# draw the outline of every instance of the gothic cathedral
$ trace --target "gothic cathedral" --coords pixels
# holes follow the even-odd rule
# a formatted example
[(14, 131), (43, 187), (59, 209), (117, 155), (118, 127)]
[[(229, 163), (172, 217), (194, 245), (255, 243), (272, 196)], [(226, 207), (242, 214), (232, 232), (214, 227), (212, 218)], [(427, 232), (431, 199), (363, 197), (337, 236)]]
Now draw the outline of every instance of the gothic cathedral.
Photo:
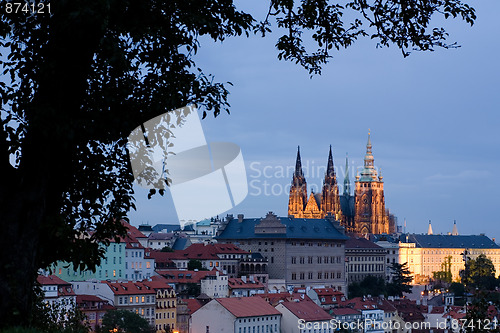
[(348, 162), (346, 157), (346, 166), (343, 190), (343, 194), (339, 196), (339, 190), (333, 162), (332, 152), (330, 148), (325, 176), (321, 193), (311, 193), (308, 198), (306, 180), (303, 173), (300, 154), (298, 149), (295, 169), (290, 190), (288, 210), (288, 215), (297, 218), (319, 218), (332, 217), (347, 229), (345, 231), (363, 234), (387, 234), (396, 232), (396, 225), (395, 218), (385, 207), (383, 176), (378, 174), (374, 166), (374, 160), (371, 141), (369, 132), (364, 161), (364, 167), (361, 172), (356, 175), (354, 195), (350, 195), (351, 189), (348, 170)]

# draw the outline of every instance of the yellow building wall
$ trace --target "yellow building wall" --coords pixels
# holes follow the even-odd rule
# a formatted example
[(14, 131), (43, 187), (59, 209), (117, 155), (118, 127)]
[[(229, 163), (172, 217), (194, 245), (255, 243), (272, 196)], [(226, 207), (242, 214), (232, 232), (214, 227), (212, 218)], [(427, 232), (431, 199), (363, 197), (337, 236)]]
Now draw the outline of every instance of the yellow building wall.
[[(441, 264), (445, 261), (446, 257), (451, 256), (451, 271), (453, 281), (459, 281), (460, 278), (459, 273), (465, 266), (462, 254), (466, 248), (459, 249), (455, 248), (416, 248), (414, 243), (400, 243), (399, 257), (400, 263), (408, 263), (409, 270), (414, 275), (414, 284), (425, 283), (427, 279), (433, 277), (433, 273), (442, 270)], [(500, 272), (500, 249), (467, 249), (469, 253), (468, 257), (474, 259), (484, 253), (492, 262), (496, 270), (496, 277)]]
[(161, 333), (166, 331), (165, 328), (169, 327), (173, 330), (175, 329), (177, 313), (176, 310), (176, 304), (177, 300), (175, 291), (172, 289), (165, 289), (163, 290), (158, 290), (156, 296), (155, 322), (156, 332)]

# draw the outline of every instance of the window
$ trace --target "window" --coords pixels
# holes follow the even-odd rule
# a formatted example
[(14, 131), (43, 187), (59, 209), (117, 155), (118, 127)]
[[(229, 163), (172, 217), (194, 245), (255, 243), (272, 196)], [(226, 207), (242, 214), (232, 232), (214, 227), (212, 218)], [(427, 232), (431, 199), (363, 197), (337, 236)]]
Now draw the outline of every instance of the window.
[(296, 257), (291, 257), (291, 262), (292, 264), (296, 264)]
[(299, 263), (302, 264), (306, 263), (305, 262), (305, 258), (304, 257), (300, 257), (299, 259)]
[(317, 277), (318, 279), (322, 279), (322, 272), (318, 272)]
[(142, 296), (141, 298), (141, 302), (144, 303), (145, 301), (145, 296)]
[(301, 272), (300, 275), (300, 279), (303, 280), (305, 279), (305, 273)]
[(308, 256), (308, 264), (312, 264), (313, 262), (313, 257), (312, 256)]
[(151, 265), (149, 261), (147, 262), (146, 263), (146, 268), (149, 269), (151, 268)]
[(292, 273), (291, 276), (291, 280), (296, 280), (296, 273)]
[(341, 279), (342, 277), (342, 273), (341, 272), (337, 272), (337, 279)]
[(116, 277), (116, 270), (113, 270), (113, 277)]
[(131, 305), (133, 302), (133, 297), (130, 297), (129, 302)]
[(318, 256), (317, 259), (317, 263), (320, 264), (322, 263), (322, 257)]
[(139, 303), (139, 296), (136, 296), (135, 301), (137, 303)]
[(308, 274), (308, 279), (312, 280), (313, 278), (313, 274), (314, 273), (310, 272)]
[(330, 257), (326, 256), (324, 258), (324, 263), (327, 264), (328, 264), (329, 260), (329, 258)]

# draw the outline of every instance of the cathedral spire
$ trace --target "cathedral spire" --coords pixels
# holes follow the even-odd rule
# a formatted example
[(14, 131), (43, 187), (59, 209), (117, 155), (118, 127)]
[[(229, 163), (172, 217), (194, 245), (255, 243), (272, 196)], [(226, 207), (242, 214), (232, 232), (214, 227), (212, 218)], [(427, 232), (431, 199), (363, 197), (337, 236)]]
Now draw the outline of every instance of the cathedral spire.
[(294, 176), (297, 177), (301, 177), (305, 176), (303, 174), (301, 163), (300, 150), (300, 146), (298, 146), (297, 156), (296, 160), (296, 164)]
[(328, 160), (326, 173), (326, 177), (334, 177), (334, 166), (333, 162), (332, 149), (331, 144), (330, 146), (329, 155)]
[(345, 171), (344, 184), (344, 188), (343, 195), (345, 196), (349, 196), (350, 194), (350, 187), (349, 172), (348, 155), (346, 152), (346, 162)]
[(367, 168), (373, 169), (374, 165), (374, 158), (372, 152), (371, 134), (369, 128), (368, 135), (368, 139), (366, 147), (366, 152), (364, 160), (364, 167)]

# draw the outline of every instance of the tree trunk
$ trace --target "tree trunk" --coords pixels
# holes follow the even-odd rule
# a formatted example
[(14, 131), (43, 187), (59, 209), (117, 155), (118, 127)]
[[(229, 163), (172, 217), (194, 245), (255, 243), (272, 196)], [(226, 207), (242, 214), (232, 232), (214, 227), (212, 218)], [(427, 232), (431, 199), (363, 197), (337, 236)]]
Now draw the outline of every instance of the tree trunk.
[(1, 254), (0, 259), (0, 328), (5, 326), (26, 324), (30, 317), (34, 282), (36, 278), (38, 269), (37, 260), (40, 229), (45, 214), (44, 199), (44, 186), (41, 186), (41, 179), (34, 183), (28, 183), (22, 184), (18, 187), (2, 186), (0, 190), (0, 218), (2, 229), (0, 233)]

